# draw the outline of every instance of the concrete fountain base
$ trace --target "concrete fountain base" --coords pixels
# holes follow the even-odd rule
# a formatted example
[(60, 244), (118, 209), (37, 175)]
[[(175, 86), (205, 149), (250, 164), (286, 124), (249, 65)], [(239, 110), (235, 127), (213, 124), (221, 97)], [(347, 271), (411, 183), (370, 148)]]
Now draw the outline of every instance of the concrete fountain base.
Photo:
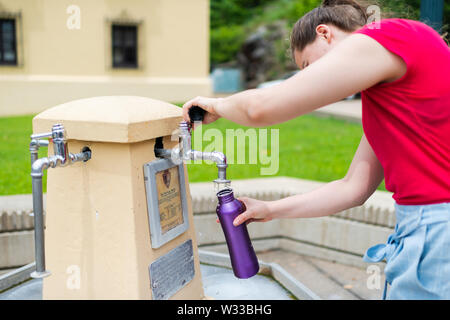
[[(225, 254), (199, 250), (201, 265), (201, 271), (205, 296), (212, 299), (219, 300), (281, 300), (304, 299), (320, 299), (319, 297), (275, 263), (267, 263), (260, 261), (260, 272), (252, 278), (246, 279), (237, 279), (230, 268), (229, 256)], [(26, 266), (9, 273), (0, 276), (0, 290), (4, 290), (0, 294), (0, 300), (42, 300), (42, 279), (30, 279), (29, 274), (34, 268), (34, 263)]]

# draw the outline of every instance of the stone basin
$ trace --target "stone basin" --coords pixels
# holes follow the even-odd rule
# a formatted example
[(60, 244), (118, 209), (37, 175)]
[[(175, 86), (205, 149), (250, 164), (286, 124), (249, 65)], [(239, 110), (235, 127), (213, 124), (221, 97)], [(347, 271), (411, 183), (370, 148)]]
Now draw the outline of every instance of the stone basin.
[[(232, 270), (229, 266), (229, 256), (224, 254), (199, 250), (201, 262), (201, 272), (205, 297), (209, 299), (220, 300), (286, 300), (309, 299), (320, 299), (316, 295), (303, 285), (296, 280), (282, 268), (278, 265), (273, 263), (267, 263), (260, 261), (260, 272), (256, 275), (248, 279), (239, 279), (235, 277)], [(35, 265), (31, 264), (7, 274), (0, 276), (0, 288), (7, 286), (0, 294), (0, 300), (42, 300), (42, 279), (30, 279), (28, 275)]]

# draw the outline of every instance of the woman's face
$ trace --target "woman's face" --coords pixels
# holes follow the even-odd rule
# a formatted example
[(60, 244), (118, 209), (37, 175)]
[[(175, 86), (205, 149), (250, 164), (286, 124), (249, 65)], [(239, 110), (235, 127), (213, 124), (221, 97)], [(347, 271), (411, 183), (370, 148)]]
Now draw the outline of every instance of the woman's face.
[(301, 70), (319, 59), (332, 49), (339, 42), (351, 33), (345, 32), (336, 27), (332, 25), (327, 25), (323, 24), (316, 27), (316, 38), (313, 42), (309, 44), (301, 51), (295, 49), (294, 54), (295, 62), (299, 69)]
[(295, 62), (299, 69), (301, 70), (305, 68), (309, 65), (318, 60), (330, 50), (330, 47), (323, 42), (318, 36), (315, 41), (307, 46), (301, 51), (295, 50), (294, 54)]

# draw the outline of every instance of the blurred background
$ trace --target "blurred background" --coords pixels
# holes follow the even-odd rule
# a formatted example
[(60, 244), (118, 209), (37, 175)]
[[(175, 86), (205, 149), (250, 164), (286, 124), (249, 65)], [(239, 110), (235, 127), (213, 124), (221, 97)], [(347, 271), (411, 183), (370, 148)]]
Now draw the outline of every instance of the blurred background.
[[(32, 262), (34, 258), (29, 144), (33, 117), (46, 109), (77, 99), (109, 95), (133, 95), (163, 100), (179, 106), (195, 96), (223, 97), (248, 88), (269, 87), (292, 76), (297, 70), (290, 56), (289, 39), (291, 28), (300, 17), (322, 2), (315, 0), (0, 0), (0, 274)], [(344, 177), (363, 134), (361, 123), (361, 101), (357, 93), (346, 99), (284, 123), (266, 128), (268, 141), (249, 144), (256, 131), (222, 119), (203, 127), (203, 151), (217, 142), (225, 149), (211, 148), (225, 153), (230, 164), (227, 175), (236, 194), (264, 200), (272, 200), (307, 191), (334, 180)], [(369, 246), (385, 241), (395, 225), (393, 201), (389, 192), (376, 192), (365, 204), (327, 217), (314, 219), (274, 220), (265, 224), (250, 224), (249, 229), (260, 260), (279, 264), (296, 279), (325, 299), (379, 299), (382, 288), (369, 288), (367, 266), (360, 258)], [(225, 253), (227, 249), (216, 219), (216, 199), (211, 181), (218, 175), (216, 165), (194, 164), (187, 165), (198, 241), (202, 249)], [(383, 17), (399, 17), (425, 21), (447, 38), (450, 21), (450, 2), (445, 0), (380, 0), (365, 2), (378, 5)], [(205, 134), (211, 128), (226, 138), (229, 129), (240, 129), (245, 139), (235, 139), (228, 150), (228, 141), (216, 141), (213, 134)], [(261, 160), (262, 156), (278, 163), (278, 169), (273, 176), (262, 176), (261, 169), (269, 166)], [(245, 152), (245, 164), (236, 163), (236, 155)], [(251, 159), (250, 150), (259, 150), (256, 164)], [(40, 148), (39, 157), (46, 157), (47, 148)], [(386, 191), (384, 181), (377, 189)], [(46, 188), (46, 171), (44, 171), (44, 193)], [(278, 134), (272, 134), (272, 129), (278, 130)]]
[[(289, 37), (292, 26), (301, 16), (320, 4), (320, 0), (163, 0), (0, 0), (0, 195), (31, 193), (28, 145), (32, 127), (32, 119), (37, 113), (59, 104), (81, 98), (106, 95), (139, 95), (167, 101), (179, 106), (194, 96), (225, 96), (244, 89), (269, 86), (289, 77), (297, 71), (289, 52)], [(342, 118), (307, 115), (268, 129), (279, 129), (279, 176), (288, 176), (327, 182), (342, 178), (345, 174), (362, 135), (361, 120), (351, 121)], [(441, 0), (380, 0), (367, 2), (380, 6), (383, 17), (399, 17), (426, 21), (447, 38), (450, 21), (450, 2)], [(259, 177), (260, 164), (235, 164), (230, 172), (231, 180)], [(211, 181), (215, 173), (215, 167), (190, 165), (189, 169), (190, 181)], [(223, 119), (207, 127), (221, 130), (243, 128)], [(265, 153), (271, 154), (270, 140)], [(385, 191), (384, 182), (379, 189)]]

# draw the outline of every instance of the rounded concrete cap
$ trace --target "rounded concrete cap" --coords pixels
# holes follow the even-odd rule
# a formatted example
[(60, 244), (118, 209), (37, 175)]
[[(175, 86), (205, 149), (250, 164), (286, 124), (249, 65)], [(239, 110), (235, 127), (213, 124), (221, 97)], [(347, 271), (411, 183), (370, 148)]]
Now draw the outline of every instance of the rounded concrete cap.
[(124, 143), (132, 143), (170, 135), (178, 128), (179, 123), (182, 119), (182, 109), (176, 106), (162, 101), (144, 97), (132, 96), (103, 96), (76, 100), (50, 108), (33, 118), (33, 133), (39, 133), (50, 132), (53, 125), (60, 122), (65, 128), (68, 140), (96, 141)]

